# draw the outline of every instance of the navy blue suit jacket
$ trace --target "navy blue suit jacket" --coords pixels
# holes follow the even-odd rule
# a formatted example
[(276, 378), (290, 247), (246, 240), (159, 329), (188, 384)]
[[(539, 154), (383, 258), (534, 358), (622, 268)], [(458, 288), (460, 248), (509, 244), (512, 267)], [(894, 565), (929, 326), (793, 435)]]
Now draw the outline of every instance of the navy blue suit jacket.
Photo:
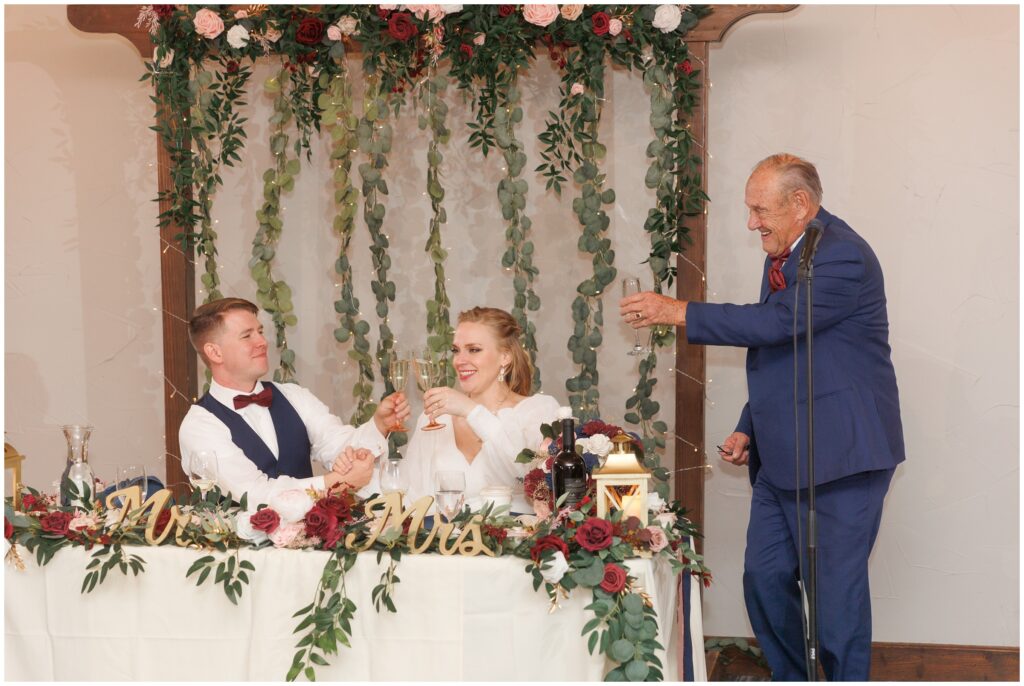
[[(813, 265), (815, 483), (822, 484), (864, 471), (892, 468), (905, 459), (897, 384), (890, 354), (886, 300), (881, 266), (869, 245), (843, 221), (820, 208), (817, 217), (825, 227)], [(748, 399), (736, 429), (750, 436), (750, 476), (752, 484), (759, 474), (777, 488), (792, 489), (797, 486), (794, 446), (793, 321), (797, 320), (799, 364), (797, 389), (800, 450), (800, 488), (807, 487), (806, 385), (806, 284), (800, 284), (798, 309), (794, 305), (800, 244), (782, 268), (788, 288), (770, 294), (767, 277), (770, 259), (765, 260), (760, 304), (740, 305), (690, 302), (686, 314), (686, 335), (690, 343), (748, 347), (746, 364)]]

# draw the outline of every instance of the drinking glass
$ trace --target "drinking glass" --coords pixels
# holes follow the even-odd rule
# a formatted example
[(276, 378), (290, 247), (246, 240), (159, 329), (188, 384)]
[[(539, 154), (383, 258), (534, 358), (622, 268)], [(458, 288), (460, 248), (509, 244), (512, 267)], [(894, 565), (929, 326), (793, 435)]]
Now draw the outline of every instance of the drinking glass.
[[(391, 384), (397, 393), (403, 394), (407, 383), (410, 361), (394, 349), (388, 353), (388, 378)], [(389, 431), (394, 432), (407, 432), (408, 430), (396, 417), (395, 422), (389, 427)]]
[(140, 486), (142, 499), (146, 499), (147, 495), (147, 474), (144, 466), (135, 464), (119, 465), (116, 470), (116, 490), (124, 489), (137, 484)]
[(437, 471), (436, 476), (436, 482), (435, 501), (437, 513), (450, 523), (462, 510), (465, 499), (465, 474), (461, 471)]
[[(623, 297), (639, 294), (642, 290), (641, 284), (639, 279), (634, 277), (628, 277), (623, 279), (622, 284)], [(633, 348), (627, 353), (631, 356), (649, 354), (651, 351), (650, 345), (645, 346), (641, 344), (640, 330), (634, 329), (635, 342)]]
[(189, 479), (192, 486), (199, 489), (204, 497), (207, 492), (216, 485), (218, 477), (217, 460), (215, 451), (198, 451), (193, 453), (189, 465)]
[(390, 458), (381, 462), (380, 485), (383, 494), (387, 494), (396, 492), (400, 494), (404, 497), (406, 489), (401, 468), (402, 460), (397, 458)]
[[(413, 361), (416, 372), (416, 380), (418, 388), (423, 392), (440, 385), (446, 374), (444, 360), (431, 351), (426, 349)], [(447, 425), (442, 424), (433, 419), (421, 429), (427, 431), (437, 430), (443, 428)]]

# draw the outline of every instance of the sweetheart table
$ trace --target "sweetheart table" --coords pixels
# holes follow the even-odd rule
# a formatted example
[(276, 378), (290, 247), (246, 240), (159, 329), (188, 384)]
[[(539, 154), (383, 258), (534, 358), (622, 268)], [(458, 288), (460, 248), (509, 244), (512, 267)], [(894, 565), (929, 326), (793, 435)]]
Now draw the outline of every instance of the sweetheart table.
[[(131, 549), (148, 563), (142, 575), (124, 577), (114, 569), (89, 595), (80, 592), (90, 553), (78, 547), (63, 549), (42, 569), (24, 548), (19, 548), (26, 567), (22, 572), (9, 563), (5, 570), (5, 680), (160, 680), (284, 680), (295, 651), (295, 612), (312, 602), (328, 553), (278, 549), (244, 550), (239, 554), (257, 567), (236, 606), (209, 579), (201, 588), (185, 576), (197, 552), (171, 546)], [(580, 629), (592, 615), (583, 608), (591, 601), (589, 592), (576, 592), (552, 613), (544, 590), (534, 592), (524, 559), (428, 555), (405, 555), (396, 570), (400, 580), (393, 593), (397, 614), (376, 612), (370, 596), (388, 560), (377, 563), (375, 553), (364, 553), (345, 577), (349, 596), (357, 605), (350, 648), (341, 645), (327, 667), (317, 667), (317, 680), (364, 681), (483, 680), (598, 681), (615, 665), (589, 653)], [(670, 649), (660, 655), (667, 680), (680, 680), (680, 661), (688, 677), (706, 681), (698, 581), (684, 576), (684, 623), (679, 625), (678, 580), (665, 563), (639, 558), (627, 563), (657, 609), (660, 642)]]

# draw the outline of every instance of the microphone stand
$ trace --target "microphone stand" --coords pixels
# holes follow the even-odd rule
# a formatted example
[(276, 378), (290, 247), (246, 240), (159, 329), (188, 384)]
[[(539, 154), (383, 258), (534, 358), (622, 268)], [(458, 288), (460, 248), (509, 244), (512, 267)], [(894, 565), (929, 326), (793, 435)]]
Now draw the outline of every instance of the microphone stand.
[(818, 681), (817, 593), (816, 572), (817, 537), (815, 501), (814, 458), (814, 424), (813, 419), (814, 403), (813, 380), (813, 297), (812, 292), (813, 270), (813, 259), (808, 259), (805, 267), (799, 275), (806, 283), (807, 319), (806, 337), (807, 359), (807, 435), (808, 439), (807, 454), (808, 495), (807, 570), (807, 578), (802, 580), (807, 600), (808, 612), (807, 638), (808, 670), (807, 681)]

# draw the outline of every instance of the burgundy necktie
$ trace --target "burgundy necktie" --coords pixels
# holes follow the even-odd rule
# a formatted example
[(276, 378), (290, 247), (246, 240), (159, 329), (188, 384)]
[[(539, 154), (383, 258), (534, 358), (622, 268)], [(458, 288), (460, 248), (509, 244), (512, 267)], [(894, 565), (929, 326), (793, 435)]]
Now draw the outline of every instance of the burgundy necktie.
[(787, 285), (782, 270), (782, 266), (791, 253), (788, 248), (781, 256), (771, 258), (771, 265), (768, 276), (770, 288), (773, 293), (777, 291), (785, 289)]
[(234, 407), (237, 411), (251, 404), (255, 404), (269, 408), (271, 404), (273, 396), (271, 387), (265, 386), (261, 392), (255, 394), (241, 395), (236, 395), (233, 399)]

